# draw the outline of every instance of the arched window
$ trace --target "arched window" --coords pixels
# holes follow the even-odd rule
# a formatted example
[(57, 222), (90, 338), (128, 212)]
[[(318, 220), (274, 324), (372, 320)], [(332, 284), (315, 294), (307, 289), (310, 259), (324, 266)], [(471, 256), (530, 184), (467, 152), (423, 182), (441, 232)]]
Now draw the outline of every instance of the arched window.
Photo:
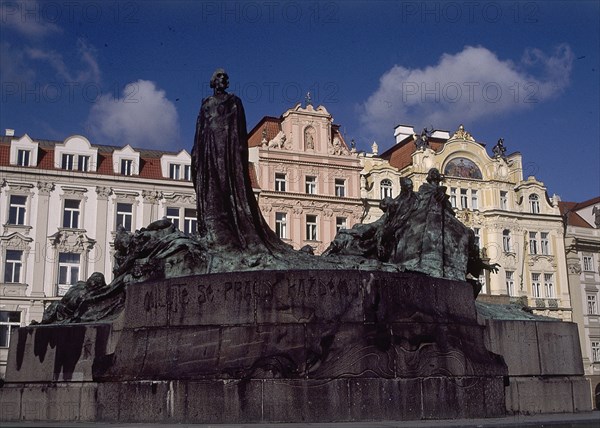
[(387, 179), (385, 179), (380, 182), (380, 189), (381, 199), (385, 199), (387, 197), (393, 197), (393, 189), (391, 180)]
[(503, 231), (503, 251), (506, 252), (511, 252), (512, 243), (511, 242), (511, 235), (510, 230), (506, 229), (504, 230)]
[(531, 194), (529, 197), (530, 212), (535, 214), (540, 213), (540, 209), (539, 196), (536, 194)]

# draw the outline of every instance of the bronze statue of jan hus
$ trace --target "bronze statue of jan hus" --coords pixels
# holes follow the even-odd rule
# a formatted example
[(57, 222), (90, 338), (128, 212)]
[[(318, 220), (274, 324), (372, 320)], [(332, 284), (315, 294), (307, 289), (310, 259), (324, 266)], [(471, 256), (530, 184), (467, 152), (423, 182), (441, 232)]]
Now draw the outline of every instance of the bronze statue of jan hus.
[(197, 120), (195, 138), (192, 153), (192, 178), (197, 197), (198, 232), (201, 242), (209, 249), (219, 249), (236, 251), (265, 252), (269, 253), (289, 247), (279, 239), (266, 223), (260, 211), (250, 183), (246, 120), (242, 102), (239, 97), (226, 91), (229, 85), (229, 75), (222, 69), (217, 69), (209, 82), (214, 94), (203, 100)]

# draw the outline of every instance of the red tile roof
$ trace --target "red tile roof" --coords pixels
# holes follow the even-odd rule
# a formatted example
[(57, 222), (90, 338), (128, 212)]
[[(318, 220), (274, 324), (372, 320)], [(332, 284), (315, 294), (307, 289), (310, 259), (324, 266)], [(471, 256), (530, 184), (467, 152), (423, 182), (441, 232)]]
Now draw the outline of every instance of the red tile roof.
[[(380, 157), (389, 161), (390, 165), (400, 170), (412, 164), (412, 155), (416, 149), (414, 142), (415, 140), (413, 136), (393, 146), (385, 152), (380, 155)], [(435, 139), (431, 138), (429, 142), (432, 150), (439, 152), (443, 147), (446, 141), (447, 140)]]
[(280, 119), (273, 117), (269, 116), (265, 116), (259, 122), (250, 132), (248, 135), (248, 147), (260, 147), (262, 144), (262, 137), (263, 129), (267, 128), (266, 129), (266, 137), (267, 141), (272, 140), (281, 130), (281, 126)]
[(259, 181), (258, 180), (254, 163), (250, 163), (249, 166), (249, 171), (250, 179), (252, 186), (253, 189), (260, 189)]
[(562, 216), (567, 218), (567, 224), (573, 226), (587, 228), (594, 228), (594, 225), (590, 224), (577, 213), (577, 211), (595, 204), (600, 203), (600, 197), (596, 197), (580, 203), (575, 202), (559, 201), (559, 208)]
[[(133, 149), (140, 153), (140, 168), (138, 177), (150, 179), (166, 179), (162, 176), (161, 163), (161, 155), (166, 154), (172, 155), (180, 153), (157, 150)], [(61, 144), (63, 141), (41, 140), (33, 140), (38, 142), (38, 169), (53, 170), (57, 169), (54, 164), (54, 148), (56, 144)], [(100, 175), (120, 175), (113, 172), (113, 152), (121, 147), (91, 144), (98, 149), (97, 166), (96, 173)], [(21, 138), (19, 137), (8, 137), (4, 136), (0, 138), (0, 166), (10, 166), (10, 161), (9, 157), (11, 140)]]

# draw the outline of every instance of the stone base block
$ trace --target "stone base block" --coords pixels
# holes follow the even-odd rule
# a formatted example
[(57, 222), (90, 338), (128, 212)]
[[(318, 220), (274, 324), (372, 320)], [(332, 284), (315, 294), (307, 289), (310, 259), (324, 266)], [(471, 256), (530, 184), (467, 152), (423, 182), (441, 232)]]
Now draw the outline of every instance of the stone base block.
[(510, 377), (510, 384), (506, 389), (506, 409), (509, 414), (567, 413), (587, 411), (592, 411), (592, 405), (589, 393), (589, 381), (581, 377)]
[(305, 422), (314, 423), (356, 421), (441, 419), (477, 417), (499, 417), (504, 415), (503, 378), (458, 378), (440, 377), (412, 379), (379, 379), (375, 378), (312, 380), (264, 379), (238, 380), (102, 382), (30, 384), (5, 384), (0, 390), (0, 420), (4, 421), (119, 422), (219, 423), (286, 422)]

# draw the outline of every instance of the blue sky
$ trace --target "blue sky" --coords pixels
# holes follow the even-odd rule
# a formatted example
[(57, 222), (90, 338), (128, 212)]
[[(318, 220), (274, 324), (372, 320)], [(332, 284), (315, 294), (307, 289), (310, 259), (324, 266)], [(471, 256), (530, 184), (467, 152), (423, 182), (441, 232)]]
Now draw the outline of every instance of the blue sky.
[(231, 88), (244, 102), (249, 130), (265, 115), (278, 116), (311, 93), (314, 104), (325, 104), (349, 142), (353, 138), (364, 151), (376, 140), (382, 151), (392, 146), (394, 125), (401, 124), (454, 131), (461, 123), (478, 140), (491, 146), (502, 136), (509, 152), (520, 151), (524, 158), (524, 176), (534, 175), (564, 200), (581, 201), (600, 195), (600, 96), (599, 83), (600, 9), (598, 1), (545, 2), (531, 1), (420, 2), (416, 1), (158, 1), (51, 1), (1, 1), (0, 29), (1, 129), (14, 128), (17, 135), (27, 133), (34, 138), (63, 139), (72, 134), (84, 134), (94, 143), (175, 150), (191, 149), (197, 112), (202, 98), (209, 95), (208, 79), (216, 67), (224, 67), (230, 75)]

